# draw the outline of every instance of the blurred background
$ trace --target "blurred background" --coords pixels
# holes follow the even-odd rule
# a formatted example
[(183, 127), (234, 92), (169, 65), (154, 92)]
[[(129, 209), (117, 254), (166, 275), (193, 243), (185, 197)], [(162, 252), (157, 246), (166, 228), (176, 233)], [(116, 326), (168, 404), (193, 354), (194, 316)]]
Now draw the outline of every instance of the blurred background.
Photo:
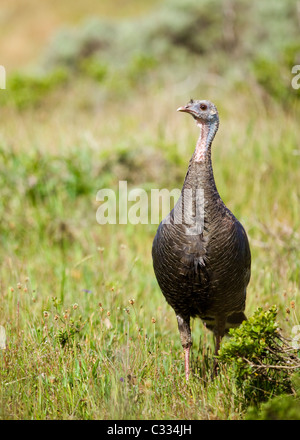
[[(234, 91), (245, 92), (256, 87), (255, 92), (270, 94), (276, 100), (285, 103), (298, 94), (290, 88), (292, 66), (299, 63), (299, 35), (300, 9), (298, 1), (288, 0), (284, 2), (268, 1), (255, 1), (250, 5), (244, 0), (209, 1), (203, 0), (199, 1), (189, 0), (183, 5), (180, 1), (156, 0), (152, 2), (131, 0), (114, 2), (89, 0), (85, 1), (78, 0), (72, 3), (47, 0), (40, 4), (33, 0), (1, 2), (1, 40), (0, 44), (1, 62), (7, 70), (9, 90), (13, 87), (14, 71), (21, 69), (40, 76), (45, 81), (44, 93), (60, 82), (70, 83), (75, 76), (82, 81), (88, 79), (93, 80), (95, 90), (104, 89), (126, 86), (133, 89), (142, 83), (145, 92), (155, 84), (164, 88), (163, 82), (180, 86), (176, 93), (180, 95), (182, 87), (186, 94), (192, 92), (199, 93), (199, 87), (208, 85), (218, 87), (218, 93), (230, 86)], [(20, 106), (30, 105), (25, 98), (16, 104)], [(31, 100), (43, 98), (41, 90), (40, 96), (32, 95)]]

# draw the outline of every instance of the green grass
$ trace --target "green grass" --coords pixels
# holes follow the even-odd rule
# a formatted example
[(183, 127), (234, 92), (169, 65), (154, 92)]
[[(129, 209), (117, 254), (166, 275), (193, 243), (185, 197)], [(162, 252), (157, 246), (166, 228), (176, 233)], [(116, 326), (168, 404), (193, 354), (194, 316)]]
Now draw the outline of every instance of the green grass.
[[(159, 291), (152, 268), (151, 247), (157, 225), (98, 225), (96, 221), (96, 192), (103, 187), (117, 188), (120, 173), (130, 181), (135, 171), (132, 187), (180, 187), (198, 132), (192, 121), (178, 116), (166, 101), (160, 110), (162, 119), (171, 112), (172, 116), (161, 134), (161, 126), (150, 120), (144, 121), (145, 130), (138, 130), (139, 118), (137, 107), (157, 105), (147, 95), (143, 103), (136, 102), (132, 115), (137, 114), (137, 120), (129, 124), (130, 114), (119, 115), (118, 125), (98, 127), (93, 135), (94, 120), (100, 115), (79, 113), (78, 120), (85, 118), (84, 134), (80, 124), (70, 133), (69, 103), (49, 111), (46, 119), (41, 118), (41, 127), (30, 125), (31, 117), (40, 115), (40, 109), (21, 114), (16, 112), (4, 121), (1, 139), (1, 324), (6, 328), (7, 346), (0, 354), (1, 418), (124, 419), (164, 418), (169, 419), (243, 419), (243, 402), (225, 372), (212, 381), (210, 374), (213, 340), (198, 321), (193, 322), (194, 345), (193, 352), (193, 374), (188, 386), (185, 382), (183, 360), (175, 316)], [(251, 128), (245, 115), (239, 127), (232, 111), (229, 107), (227, 118), (221, 118), (220, 131), (215, 140), (213, 156), (216, 180), (223, 199), (242, 221), (248, 232), (253, 256), (252, 277), (248, 291), (247, 314), (252, 314), (256, 307), (278, 304), (280, 324), (287, 337), (291, 337), (291, 327), (297, 323), (300, 269), (299, 262), (299, 159), (296, 140), (299, 134), (298, 121), (275, 110), (258, 121), (253, 118)], [(143, 137), (149, 144), (150, 154), (142, 149), (132, 156), (126, 155), (131, 149), (130, 140), (136, 135), (143, 146)], [(55, 143), (53, 150), (44, 145), (53, 142), (53, 135), (65, 147), (61, 150)], [(57, 110), (66, 117), (67, 123), (58, 123), (54, 116)], [(159, 157), (160, 174), (149, 172)], [(115, 106), (108, 104), (108, 122), (115, 113)], [(113, 141), (119, 137), (124, 141), (120, 150)], [(124, 123), (128, 127), (126, 138), (122, 137)], [(101, 134), (108, 141), (101, 145)]]

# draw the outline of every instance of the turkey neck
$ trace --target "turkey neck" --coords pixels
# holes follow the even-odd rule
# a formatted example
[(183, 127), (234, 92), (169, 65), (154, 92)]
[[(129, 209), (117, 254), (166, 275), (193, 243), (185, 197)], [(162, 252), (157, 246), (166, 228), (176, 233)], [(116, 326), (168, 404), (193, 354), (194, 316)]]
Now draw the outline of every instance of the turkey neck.
[(214, 178), (211, 157), (211, 146), (219, 125), (218, 120), (208, 123), (198, 123), (200, 126), (200, 135), (198, 139), (194, 153), (190, 161), (183, 188), (202, 189), (205, 193), (205, 197), (212, 198), (219, 197)]
[(218, 120), (208, 124), (201, 124), (201, 129), (194, 153), (190, 161), (179, 201), (177, 207), (180, 210), (175, 210), (175, 222), (179, 219), (183, 219), (183, 224), (188, 225), (189, 235), (197, 235), (203, 232), (204, 223), (211, 219), (215, 218), (218, 214), (220, 206), (225, 206), (221, 200), (215, 184), (211, 159), (211, 145), (218, 128)]

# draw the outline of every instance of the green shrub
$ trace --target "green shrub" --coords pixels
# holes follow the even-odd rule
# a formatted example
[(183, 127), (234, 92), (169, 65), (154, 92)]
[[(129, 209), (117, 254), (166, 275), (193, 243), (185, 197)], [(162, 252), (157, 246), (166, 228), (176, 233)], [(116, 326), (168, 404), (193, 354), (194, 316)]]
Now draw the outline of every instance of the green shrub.
[(248, 420), (300, 420), (300, 400), (299, 395), (296, 399), (293, 395), (280, 395), (262, 404), (260, 408), (255, 407), (251, 407), (248, 411), (245, 418)]
[(240, 327), (235, 329), (231, 329), (229, 333), (231, 338), (223, 344), (219, 353), (219, 360), (221, 364), (225, 365), (230, 375), (238, 388), (241, 392), (246, 405), (254, 404), (255, 405), (273, 396), (291, 392), (293, 388), (291, 380), (292, 372), (300, 368), (300, 361), (297, 356), (297, 352), (290, 347), (279, 332), (278, 325), (276, 321), (277, 313), (277, 308), (274, 306), (265, 312), (262, 308), (258, 308), (254, 314), (248, 321), (244, 321)]
[(300, 99), (300, 89), (293, 89), (291, 83), (292, 79), (292, 75), (291, 71), (293, 66), (300, 63), (300, 44), (293, 44), (286, 47), (279, 56), (274, 59), (268, 59), (260, 57), (255, 58), (252, 65), (254, 74), (256, 80), (268, 95), (288, 108), (294, 101)]
[(294, 395), (288, 395), (288, 394), (277, 396), (264, 403), (263, 402), (260, 406), (250, 407), (246, 414), (245, 419), (268, 420), (300, 420), (300, 374), (295, 374), (291, 376), (291, 381), (293, 385), (294, 391)]
[(90, 57), (86, 58), (85, 58), (81, 61), (80, 66), (80, 71), (84, 74), (92, 79), (96, 80), (98, 82), (102, 82), (105, 78), (107, 76), (108, 70), (106, 63), (101, 62), (97, 57), (93, 56)]
[(135, 82), (144, 79), (145, 75), (150, 71), (154, 69), (157, 65), (157, 61), (153, 56), (142, 53), (138, 54), (135, 54), (132, 58), (129, 64), (128, 68), (128, 72), (127, 72), (129, 79)]
[(52, 69), (58, 66), (65, 66), (71, 69), (78, 67), (78, 63), (85, 58), (89, 58), (100, 52), (111, 51), (118, 36), (118, 26), (108, 20), (103, 20), (94, 18), (84, 22), (81, 26), (74, 28), (64, 28), (58, 31), (54, 37), (52, 42), (46, 49), (44, 57), (45, 68)]
[(50, 73), (43, 75), (26, 74), (17, 72), (9, 76), (7, 82), (7, 88), (5, 93), (1, 94), (2, 104), (10, 104), (19, 109), (21, 109), (34, 106), (40, 103), (41, 101), (47, 94), (58, 86), (66, 82), (68, 75), (66, 69), (58, 68)]

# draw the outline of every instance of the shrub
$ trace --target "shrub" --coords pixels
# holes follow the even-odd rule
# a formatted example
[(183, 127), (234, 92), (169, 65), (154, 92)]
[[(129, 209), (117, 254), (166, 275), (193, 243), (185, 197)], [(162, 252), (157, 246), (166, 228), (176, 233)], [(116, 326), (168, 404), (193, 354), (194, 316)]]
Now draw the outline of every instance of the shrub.
[(7, 103), (12, 105), (19, 109), (34, 106), (40, 103), (45, 96), (59, 85), (64, 84), (68, 77), (66, 69), (58, 68), (47, 74), (43, 75), (26, 74), (17, 72), (9, 76), (7, 83), (7, 89), (5, 93), (1, 95), (2, 103)]
[(289, 395), (282, 395), (273, 398), (266, 402), (261, 405), (261, 407), (251, 407), (248, 411), (245, 418), (248, 420), (300, 420), (300, 398)]
[(292, 77), (291, 69), (295, 65), (300, 64), (300, 44), (292, 44), (285, 47), (280, 55), (273, 60), (260, 57), (255, 58), (252, 65), (254, 74), (256, 80), (268, 95), (278, 102), (283, 104), (288, 109), (292, 103), (300, 98), (300, 89), (294, 90), (291, 85)]
[(244, 321), (240, 327), (235, 329), (231, 329), (229, 333), (232, 338), (223, 344), (219, 353), (219, 360), (221, 364), (225, 364), (230, 376), (233, 380), (240, 391), (247, 405), (253, 404), (255, 405), (266, 400), (270, 397), (284, 393), (290, 393), (293, 389), (293, 385), (291, 380), (292, 372), (300, 368), (300, 360), (297, 356), (296, 350), (291, 347), (279, 332), (278, 325), (276, 321), (277, 311), (276, 305), (265, 311), (259, 307), (254, 314), (248, 321)]
[(81, 61), (80, 65), (80, 69), (82, 73), (100, 83), (104, 80), (108, 72), (108, 68), (106, 64), (100, 61), (97, 57), (93, 56), (87, 58), (85, 58)]
[(283, 395), (277, 396), (262, 404), (258, 407), (250, 407), (247, 412), (245, 418), (249, 420), (253, 419), (260, 420), (300, 420), (300, 374), (294, 374), (291, 378), (294, 390), (294, 395)]

